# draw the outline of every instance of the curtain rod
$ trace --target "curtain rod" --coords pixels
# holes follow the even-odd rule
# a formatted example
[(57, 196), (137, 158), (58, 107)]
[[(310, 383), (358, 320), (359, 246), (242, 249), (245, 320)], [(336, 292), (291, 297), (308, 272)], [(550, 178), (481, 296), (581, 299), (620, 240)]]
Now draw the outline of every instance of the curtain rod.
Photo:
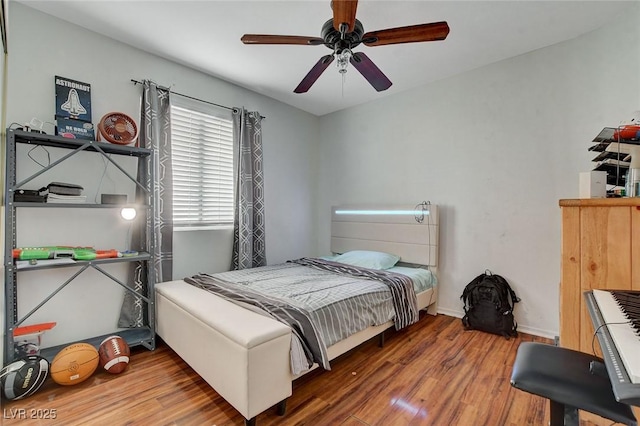
[[(170, 93), (190, 99), (194, 100), (219, 107), (225, 109), (233, 111), (235, 108), (222, 105), (194, 97), (173, 91), (169, 89), (167, 89)], [(144, 84), (140, 81), (133, 79), (130, 81), (137, 85), (138, 84)], [(265, 117), (261, 115), (261, 119), (265, 119), (267, 117)]]

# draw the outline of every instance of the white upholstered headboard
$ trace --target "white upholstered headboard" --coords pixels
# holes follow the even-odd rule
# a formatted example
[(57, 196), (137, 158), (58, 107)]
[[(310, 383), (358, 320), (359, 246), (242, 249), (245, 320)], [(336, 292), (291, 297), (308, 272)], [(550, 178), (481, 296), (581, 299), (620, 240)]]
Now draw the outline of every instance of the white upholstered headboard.
[(439, 219), (437, 206), (427, 203), (416, 205), (345, 205), (332, 207), (331, 240), (331, 252), (336, 253), (343, 253), (350, 250), (369, 250), (385, 252), (395, 254), (401, 257), (401, 262), (432, 266), (437, 266), (438, 258)]

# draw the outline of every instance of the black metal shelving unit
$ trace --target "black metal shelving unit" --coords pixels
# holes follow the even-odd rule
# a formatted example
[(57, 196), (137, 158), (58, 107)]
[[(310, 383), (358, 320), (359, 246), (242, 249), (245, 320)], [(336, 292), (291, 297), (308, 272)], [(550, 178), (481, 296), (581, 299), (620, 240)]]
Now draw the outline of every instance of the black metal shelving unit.
[[(5, 365), (14, 360), (16, 356), (13, 334), (15, 328), (26, 324), (28, 318), (85, 271), (89, 269), (94, 269), (139, 298), (144, 302), (146, 323), (141, 327), (119, 330), (114, 325), (114, 333), (87, 338), (81, 341), (91, 344), (97, 348), (102, 340), (109, 335), (117, 334), (124, 338), (130, 347), (143, 346), (151, 350), (155, 349), (155, 282), (153, 247), (154, 242), (153, 235), (155, 216), (153, 209), (155, 205), (153, 192), (151, 186), (155, 180), (154, 171), (154, 158), (152, 150), (130, 146), (124, 146), (94, 141), (71, 139), (25, 131), (6, 129), (6, 173), (5, 198), (6, 202), (4, 270), (5, 276), (5, 319), (3, 360)], [(54, 168), (79, 152), (92, 152), (103, 156), (141, 189), (143, 203), (135, 205), (136, 209), (146, 211), (146, 216), (138, 244), (142, 249), (137, 255), (122, 257), (49, 264), (44, 263), (23, 267), (13, 259), (12, 253), (17, 243), (16, 223), (17, 209), (27, 208), (82, 209), (121, 209), (123, 205), (20, 202), (14, 202), (14, 194), (28, 183), (48, 170)], [(54, 268), (75, 268), (70, 277), (36, 305), (29, 313), (19, 313), (17, 300), (18, 276), (33, 271)], [(25, 144), (67, 149), (69, 153), (30, 176), (17, 182), (16, 144)], [(132, 263), (136, 262), (143, 267), (146, 292), (142, 294), (104, 269), (103, 265), (122, 262)], [(139, 181), (120, 166), (111, 156), (137, 156), (139, 176), (146, 176)], [(60, 349), (66, 345), (52, 347), (41, 349), (41, 355), (51, 361)]]
[(596, 164), (593, 170), (607, 172), (607, 185), (620, 186), (624, 187), (626, 183), (626, 174), (629, 169), (631, 160), (630, 146), (640, 146), (640, 140), (634, 139), (623, 139), (619, 137), (620, 128), (608, 127), (604, 127), (600, 132), (592, 141), (593, 145), (587, 150), (598, 153), (596, 157), (592, 160)]

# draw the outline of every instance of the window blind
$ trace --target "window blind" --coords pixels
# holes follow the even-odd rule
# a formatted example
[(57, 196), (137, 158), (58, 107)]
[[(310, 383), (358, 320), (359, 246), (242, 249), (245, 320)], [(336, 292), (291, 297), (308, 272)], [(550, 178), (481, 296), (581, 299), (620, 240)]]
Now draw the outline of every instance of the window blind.
[(175, 227), (201, 227), (232, 224), (234, 215), (233, 141), (233, 130), (231, 118), (224, 118), (186, 106), (172, 104), (171, 109), (172, 160), (173, 174), (173, 219)]

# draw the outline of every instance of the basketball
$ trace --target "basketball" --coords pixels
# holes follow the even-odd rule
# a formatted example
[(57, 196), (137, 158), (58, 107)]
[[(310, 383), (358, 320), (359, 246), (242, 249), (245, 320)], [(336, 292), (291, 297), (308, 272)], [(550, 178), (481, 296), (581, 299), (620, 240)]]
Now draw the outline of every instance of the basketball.
[(51, 376), (54, 381), (61, 385), (73, 385), (82, 382), (91, 376), (98, 366), (99, 360), (98, 351), (91, 345), (87, 343), (75, 343), (64, 348), (55, 356), (51, 364)]
[(115, 335), (106, 338), (100, 345), (99, 348), (100, 367), (113, 374), (118, 374), (122, 372), (127, 368), (129, 361), (130, 350), (128, 345), (122, 337)]
[(8, 400), (16, 400), (28, 397), (36, 392), (46, 380), (49, 370), (49, 362), (43, 357), (36, 355), (30, 355), (13, 362), (0, 370), (0, 381), (3, 393)]

